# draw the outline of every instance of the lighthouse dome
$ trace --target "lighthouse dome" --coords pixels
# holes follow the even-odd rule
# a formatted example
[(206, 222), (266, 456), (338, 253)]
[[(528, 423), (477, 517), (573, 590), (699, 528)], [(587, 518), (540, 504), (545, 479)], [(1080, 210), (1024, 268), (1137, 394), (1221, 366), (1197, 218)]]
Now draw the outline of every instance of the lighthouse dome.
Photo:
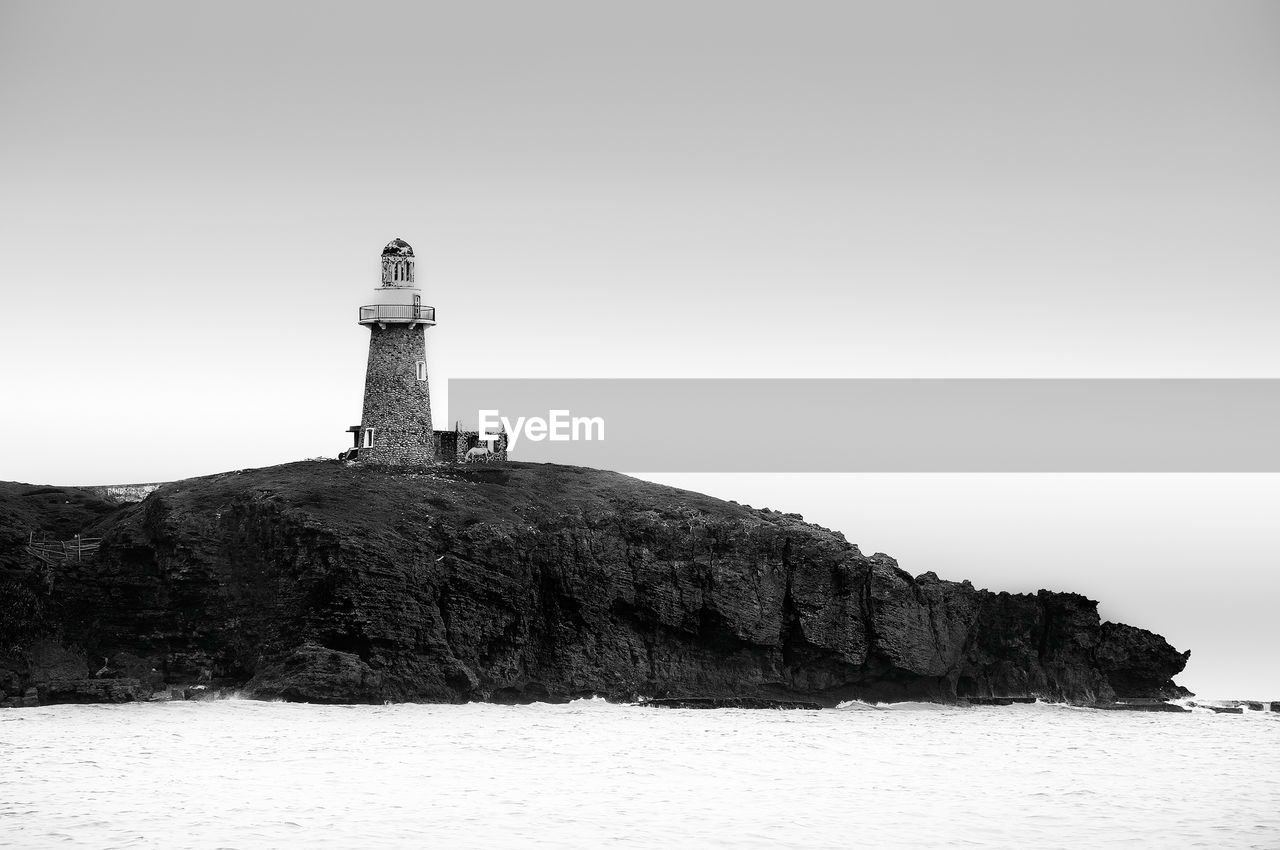
[(401, 239), (395, 238), (385, 246), (382, 252), (382, 256), (386, 257), (390, 256), (407, 257), (414, 257), (413, 248), (408, 243)]

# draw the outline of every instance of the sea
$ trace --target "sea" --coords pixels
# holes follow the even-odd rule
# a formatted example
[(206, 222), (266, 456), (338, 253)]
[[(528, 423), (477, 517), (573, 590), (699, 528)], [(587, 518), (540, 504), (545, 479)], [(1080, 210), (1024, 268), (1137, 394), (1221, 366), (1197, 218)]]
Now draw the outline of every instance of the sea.
[(1280, 848), (1280, 713), (1129, 713), (1044, 704), (991, 707), (852, 703), (826, 710), (671, 709), (582, 700), (568, 704), (323, 706), (226, 699), (213, 701), (0, 709), (0, 846), (25, 848), (738, 847), (746, 848), (1023, 847)]

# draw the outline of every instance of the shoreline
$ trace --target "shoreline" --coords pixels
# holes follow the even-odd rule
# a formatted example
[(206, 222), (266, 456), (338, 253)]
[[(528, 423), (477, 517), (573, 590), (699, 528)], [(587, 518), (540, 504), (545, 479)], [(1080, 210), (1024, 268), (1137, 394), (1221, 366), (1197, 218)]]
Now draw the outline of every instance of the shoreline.
[[(355, 708), (416, 705), (431, 706), (564, 706), (596, 702), (625, 707), (705, 711), (709, 710), (790, 711), (900, 710), (912, 706), (933, 709), (1007, 708), (1021, 706), (1039, 706), (1112, 712), (1251, 715), (1260, 714), (1280, 715), (1280, 700), (1135, 699), (1082, 704), (1042, 699), (1038, 697), (973, 697), (950, 701), (916, 700), (886, 701), (845, 700), (832, 705), (795, 700), (777, 700), (754, 697), (731, 698), (695, 697), (618, 699), (602, 694), (592, 694), (564, 700), (537, 700), (522, 702), (506, 702), (491, 700), (473, 700), (462, 702), (388, 701), (380, 702), (311, 702), (250, 696), (235, 688), (171, 686), (144, 697), (91, 701), (38, 702), (0, 707), (11, 709), (69, 706), (118, 706), (150, 704), (233, 702)], [(126, 689), (135, 683), (120, 680), (98, 680), (105, 682), (118, 682)]]

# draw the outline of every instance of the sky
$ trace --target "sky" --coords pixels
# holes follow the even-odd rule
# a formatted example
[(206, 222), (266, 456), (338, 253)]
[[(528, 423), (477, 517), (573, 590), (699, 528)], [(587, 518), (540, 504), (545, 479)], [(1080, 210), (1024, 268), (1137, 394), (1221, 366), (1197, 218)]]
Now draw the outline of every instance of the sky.
[[(367, 334), (354, 312), (377, 282), (380, 247), (395, 236), (413, 243), (424, 300), (439, 311), (428, 341), (437, 422), (449, 422), (442, 386), (449, 377), (1280, 377), (1276, 319), (1280, 296), (1280, 5), (1270, 2), (673, 3), (297, 4), (42, 3), (0, 0), (0, 397), (1, 479), (69, 485), (159, 481), (337, 453), (359, 416)], [(1103, 600), (1103, 614), (1154, 629), (1194, 655), (1183, 682), (1207, 695), (1280, 699), (1280, 669), (1267, 649), (1276, 579), (1280, 477), (1269, 475), (831, 475), (646, 476), (803, 514), (904, 565), (998, 589), (1070, 588)], [(781, 428), (798, 426), (785, 410), (761, 410)]]

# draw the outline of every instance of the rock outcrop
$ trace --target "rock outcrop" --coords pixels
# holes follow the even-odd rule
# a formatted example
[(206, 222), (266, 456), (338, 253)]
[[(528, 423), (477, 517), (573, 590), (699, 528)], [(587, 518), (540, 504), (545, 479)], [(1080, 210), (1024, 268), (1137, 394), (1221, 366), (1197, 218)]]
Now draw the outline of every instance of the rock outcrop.
[[(751, 508), (598, 470), (522, 463), (396, 472), (333, 462), (306, 462), (182, 481), (162, 486), (137, 505), (108, 505), (87, 492), (46, 487), (47, 514), (19, 484), (0, 489), (0, 578), (24, 589), (0, 650), (0, 700), (19, 705), (41, 681), (40, 701), (91, 699), (96, 686), (52, 687), (40, 655), (53, 645), (89, 661), (58, 681), (93, 681), (92, 668), (138, 685), (103, 687), (106, 699), (201, 682), (254, 696), (323, 702), (559, 700), (600, 693), (610, 698), (831, 704), (854, 698), (872, 700), (1038, 697), (1082, 703), (1185, 695), (1172, 681), (1188, 658), (1148, 631), (1100, 621), (1095, 602), (1073, 593), (996, 594), (928, 573), (914, 578), (886, 554), (864, 555), (840, 534), (804, 522), (795, 515)], [(63, 563), (37, 581), (19, 548), (31, 531), (102, 536), (96, 557)]]

